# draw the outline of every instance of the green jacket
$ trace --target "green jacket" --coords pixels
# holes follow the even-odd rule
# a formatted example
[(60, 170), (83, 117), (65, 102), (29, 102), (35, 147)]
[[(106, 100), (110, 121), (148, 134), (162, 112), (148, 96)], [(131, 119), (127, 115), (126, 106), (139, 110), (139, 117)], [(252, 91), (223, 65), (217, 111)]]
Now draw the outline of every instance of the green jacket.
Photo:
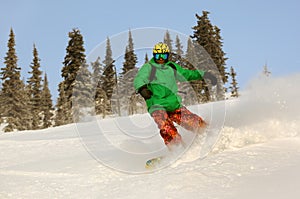
[[(170, 61), (164, 64), (157, 64), (152, 57), (152, 59), (149, 62), (143, 65), (138, 72), (134, 80), (134, 86), (136, 90), (140, 90), (138, 89), (147, 84), (147, 87), (153, 94), (151, 98), (146, 101), (147, 107), (150, 114), (157, 110), (173, 111), (181, 107), (182, 98), (178, 94), (178, 90), (177, 81), (181, 82), (195, 80), (201, 80), (205, 72), (201, 70), (190, 70), (182, 68), (181, 66), (175, 63)], [(152, 66), (156, 67), (156, 71), (154, 80), (150, 81), (149, 77), (152, 69)], [(173, 63), (176, 68), (176, 73), (174, 73), (174, 69), (167, 64)]]

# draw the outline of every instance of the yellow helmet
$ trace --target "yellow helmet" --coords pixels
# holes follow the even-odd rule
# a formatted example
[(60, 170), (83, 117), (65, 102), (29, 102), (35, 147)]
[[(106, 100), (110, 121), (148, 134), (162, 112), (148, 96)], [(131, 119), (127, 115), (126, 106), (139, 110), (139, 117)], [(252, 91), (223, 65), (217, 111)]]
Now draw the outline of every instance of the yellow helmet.
[(154, 54), (159, 53), (170, 53), (170, 50), (167, 44), (160, 42), (158, 43), (154, 46), (153, 51)]

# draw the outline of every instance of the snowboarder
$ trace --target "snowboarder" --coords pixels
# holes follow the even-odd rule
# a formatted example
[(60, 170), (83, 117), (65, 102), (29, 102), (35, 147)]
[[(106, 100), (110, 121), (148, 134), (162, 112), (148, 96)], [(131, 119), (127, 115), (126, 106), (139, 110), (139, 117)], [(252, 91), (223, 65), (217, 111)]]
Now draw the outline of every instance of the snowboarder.
[(160, 42), (153, 47), (153, 58), (142, 66), (138, 72), (134, 80), (134, 86), (136, 90), (145, 100), (147, 105), (148, 111), (160, 129), (160, 134), (167, 146), (170, 146), (174, 144), (180, 144), (182, 141), (181, 137), (173, 123), (174, 122), (189, 130), (194, 132), (198, 131), (206, 126), (206, 122), (199, 116), (191, 112), (181, 104), (181, 98), (178, 94), (178, 89), (176, 81), (183, 81), (200, 80), (204, 78), (211, 81), (212, 85), (217, 85), (217, 78), (209, 72), (207, 72), (200, 70), (191, 70), (182, 68), (181, 66), (174, 62), (169, 61), (170, 51), (168, 46), (164, 43)]

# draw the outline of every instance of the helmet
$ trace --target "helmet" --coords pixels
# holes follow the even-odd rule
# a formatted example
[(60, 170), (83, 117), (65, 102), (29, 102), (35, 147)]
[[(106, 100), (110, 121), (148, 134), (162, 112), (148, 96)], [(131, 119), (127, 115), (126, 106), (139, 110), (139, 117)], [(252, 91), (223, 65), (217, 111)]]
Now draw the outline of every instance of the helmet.
[(153, 49), (153, 54), (160, 53), (170, 53), (170, 51), (168, 45), (164, 43), (160, 42), (156, 44)]

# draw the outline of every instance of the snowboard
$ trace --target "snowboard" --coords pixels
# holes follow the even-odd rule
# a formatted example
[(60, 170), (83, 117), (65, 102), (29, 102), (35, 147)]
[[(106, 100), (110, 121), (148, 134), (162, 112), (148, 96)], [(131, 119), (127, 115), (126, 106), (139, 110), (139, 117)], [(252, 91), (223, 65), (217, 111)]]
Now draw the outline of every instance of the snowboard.
[(172, 162), (179, 157), (180, 154), (185, 150), (186, 146), (186, 145), (183, 140), (181, 143), (177, 144), (172, 144), (168, 145), (167, 153), (164, 154), (147, 160), (145, 164), (145, 168), (148, 169), (152, 169), (157, 168), (163, 164), (165, 164), (169, 162), (169, 161), (173, 161)]
[(163, 156), (158, 157), (152, 158), (146, 161), (145, 166), (146, 169), (153, 169), (157, 167), (162, 160), (163, 158)]

